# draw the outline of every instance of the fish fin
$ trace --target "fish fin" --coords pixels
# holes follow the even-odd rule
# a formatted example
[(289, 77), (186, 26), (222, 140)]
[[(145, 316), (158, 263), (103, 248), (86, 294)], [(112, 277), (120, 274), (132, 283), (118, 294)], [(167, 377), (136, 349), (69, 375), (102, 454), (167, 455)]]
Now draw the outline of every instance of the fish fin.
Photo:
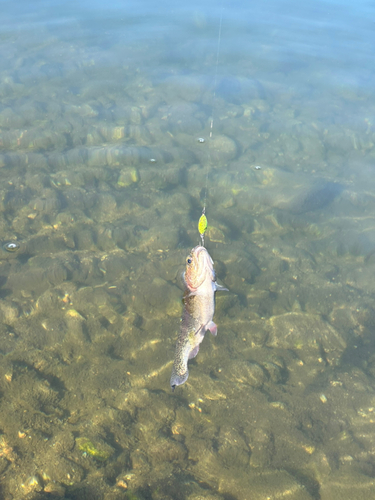
[(225, 287), (221, 285), (220, 285), (216, 282), (214, 282), (215, 290), (216, 291), (228, 291), (230, 290)]
[(210, 321), (206, 326), (206, 331), (209, 330), (213, 336), (216, 336), (217, 334), (217, 325), (212, 321)]
[(199, 345), (198, 345), (195, 347), (190, 351), (188, 359), (192, 359), (198, 354), (199, 350)]

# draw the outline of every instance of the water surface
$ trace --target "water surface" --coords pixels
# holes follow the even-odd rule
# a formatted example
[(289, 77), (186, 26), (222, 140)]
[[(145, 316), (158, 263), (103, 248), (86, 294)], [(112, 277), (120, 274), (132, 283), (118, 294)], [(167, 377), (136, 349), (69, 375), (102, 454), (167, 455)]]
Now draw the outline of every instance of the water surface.
[[(286, 497), (295, 500), (352, 499), (370, 497), (375, 488), (374, 433), (375, 384), (374, 329), (375, 204), (374, 157), (374, 8), (370, 2), (266, 2), (248, 5), (207, 3), (97, 2), (3, 2), (0, 26), (0, 239), (2, 244), (0, 267), (1, 496), (11, 499), (43, 499), (50, 493), (68, 499), (94, 498), (159, 500), (239, 500)], [(205, 202), (209, 225), (205, 241), (220, 280), (231, 292), (218, 295), (215, 317), (219, 336), (205, 338), (197, 358), (191, 362), (188, 382), (171, 394), (169, 380), (182, 307), (182, 273), (187, 252), (200, 241), (196, 225)]]

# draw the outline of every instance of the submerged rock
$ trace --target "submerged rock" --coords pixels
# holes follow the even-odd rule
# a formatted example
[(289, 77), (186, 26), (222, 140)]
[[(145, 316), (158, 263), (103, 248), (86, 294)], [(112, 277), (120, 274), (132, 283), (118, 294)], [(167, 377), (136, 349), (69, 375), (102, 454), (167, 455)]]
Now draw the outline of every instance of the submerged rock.
[(79, 450), (88, 455), (99, 461), (103, 462), (107, 461), (109, 457), (113, 454), (114, 451), (108, 444), (97, 441), (95, 443), (88, 438), (84, 437), (77, 437), (76, 440), (76, 445)]
[(312, 500), (311, 496), (300, 482), (287, 472), (282, 470), (275, 470), (267, 469), (260, 473), (242, 477), (237, 477), (232, 468), (232, 475), (228, 472), (219, 478), (219, 493), (232, 496), (239, 500), (248, 500), (250, 491), (252, 500), (262, 500), (266, 498), (272, 499), (283, 498), (288, 498), (288, 500)]
[(225, 77), (220, 80), (217, 86), (216, 94), (229, 103), (239, 105), (246, 104), (250, 101), (256, 99), (263, 99), (265, 95), (264, 89), (260, 83), (260, 82), (254, 79), (243, 78), (239, 79), (240, 78), (230, 77)]
[(375, 489), (375, 482), (374, 478), (358, 473), (354, 471), (350, 473), (346, 469), (346, 473), (335, 473), (329, 476), (321, 485), (319, 491), (321, 500), (332, 500), (336, 499), (345, 500), (361, 500), (365, 498), (370, 498), (373, 496)]
[(292, 312), (281, 315), (271, 317), (269, 321), (271, 332), (268, 341), (268, 345), (275, 347), (279, 347), (298, 351), (301, 357), (315, 357), (319, 358), (323, 352), (327, 361), (331, 364), (337, 364), (346, 347), (346, 339), (328, 323), (326, 322), (317, 315), (296, 312)]
[(268, 379), (267, 374), (263, 368), (259, 364), (252, 362), (235, 360), (237, 361), (233, 362), (228, 371), (230, 379), (234, 382), (241, 384), (249, 385), (255, 388), (260, 389), (267, 380)]
[(212, 138), (209, 144), (211, 158), (213, 162), (220, 163), (224, 163), (235, 158), (238, 154), (238, 150), (236, 142), (232, 139), (224, 135), (217, 135)]
[(329, 205), (340, 195), (344, 188), (341, 184), (328, 181), (316, 182), (310, 189), (303, 192), (290, 202), (288, 210), (293, 213), (303, 213), (321, 209)]

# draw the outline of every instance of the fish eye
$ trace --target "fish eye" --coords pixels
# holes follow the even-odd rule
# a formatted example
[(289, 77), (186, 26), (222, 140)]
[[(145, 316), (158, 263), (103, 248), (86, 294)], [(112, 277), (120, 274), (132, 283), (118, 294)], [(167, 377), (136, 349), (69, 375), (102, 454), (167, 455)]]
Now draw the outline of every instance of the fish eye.
[(192, 259), (189, 257), (188, 257), (186, 262), (188, 263), (186, 264), (191, 264), (192, 263)]

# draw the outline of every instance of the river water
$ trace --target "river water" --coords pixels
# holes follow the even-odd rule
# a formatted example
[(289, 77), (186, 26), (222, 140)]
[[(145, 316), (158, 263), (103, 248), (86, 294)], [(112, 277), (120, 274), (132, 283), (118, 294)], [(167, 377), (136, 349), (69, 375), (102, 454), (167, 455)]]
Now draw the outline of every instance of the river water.
[[(24, 2), (3, 1), (0, 23), (0, 423), (0, 497), (8, 499), (33, 499), (251, 500), (286, 498), (290, 500), (354, 500), (373, 497), (375, 489), (375, 303), (375, 188), (374, 7), (371, 2), (319, 1), (308, 4), (294, 1), (238, 2), (149, 2)], [(205, 205), (208, 222), (205, 244), (214, 261), (217, 278), (230, 292), (218, 292), (214, 320), (218, 326), (217, 338), (207, 334), (197, 357), (189, 362), (189, 380), (172, 393), (169, 382), (181, 314), (185, 257), (200, 240), (196, 225)]]

